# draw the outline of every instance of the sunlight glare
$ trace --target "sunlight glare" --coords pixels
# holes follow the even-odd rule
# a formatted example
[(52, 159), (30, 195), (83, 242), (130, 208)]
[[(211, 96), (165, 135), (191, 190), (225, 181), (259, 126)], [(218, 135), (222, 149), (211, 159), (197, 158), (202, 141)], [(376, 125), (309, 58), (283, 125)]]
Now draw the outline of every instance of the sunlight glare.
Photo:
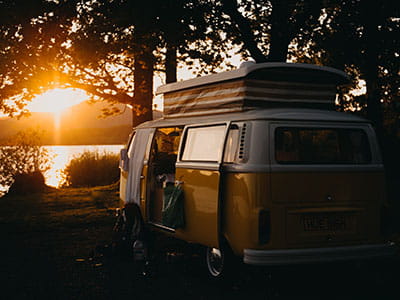
[(53, 152), (55, 155), (52, 162), (52, 168), (45, 173), (46, 183), (48, 185), (54, 187), (60, 187), (63, 178), (62, 175), (62, 171), (65, 167), (70, 158), (69, 159), (70, 154), (68, 151), (68, 149), (62, 146), (53, 146), (49, 148), (52, 154)]
[(40, 95), (35, 98), (27, 105), (27, 109), (31, 112), (43, 112), (60, 113), (66, 109), (77, 104), (81, 102), (89, 99), (89, 97), (85, 91), (78, 89), (74, 89), (70, 88), (64, 89), (57, 88), (57, 89), (50, 90)]

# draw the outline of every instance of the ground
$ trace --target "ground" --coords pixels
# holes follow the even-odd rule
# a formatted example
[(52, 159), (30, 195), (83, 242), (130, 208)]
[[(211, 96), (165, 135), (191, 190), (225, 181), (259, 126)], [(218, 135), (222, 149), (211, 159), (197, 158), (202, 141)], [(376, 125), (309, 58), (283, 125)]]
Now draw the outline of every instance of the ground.
[(131, 257), (115, 253), (110, 250), (111, 234), (115, 216), (115, 209), (118, 205), (116, 186), (110, 186), (87, 189), (49, 189), (45, 193), (25, 196), (0, 197), (0, 232), (2, 239), (0, 250), (0, 277), (2, 289), (1, 299), (152, 299), (156, 298), (167, 299), (335, 299), (398, 299), (397, 287), (400, 277), (399, 256), (389, 260), (366, 262), (360, 265), (348, 264), (337, 264), (312, 266), (306, 265), (291, 268), (257, 269), (244, 266), (240, 267), (230, 280), (223, 282), (211, 282), (205, 273), (201, 249), (196, 247), (171, 248), (169, 241), (163, 240), (159, 244), (157, 259), (147, 266), (133, 262)]

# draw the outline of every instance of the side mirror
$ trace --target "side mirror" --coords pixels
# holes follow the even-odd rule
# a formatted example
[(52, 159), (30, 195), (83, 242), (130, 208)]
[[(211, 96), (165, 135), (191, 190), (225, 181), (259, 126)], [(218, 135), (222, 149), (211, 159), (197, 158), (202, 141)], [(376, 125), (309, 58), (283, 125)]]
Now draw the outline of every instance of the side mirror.
[(119, 168), (123, 171), (127, 172), (129, 169), (129, 158), (127, 154), (127, 150), (128, 149), (124, 148), (120, 150), (120, 157)]

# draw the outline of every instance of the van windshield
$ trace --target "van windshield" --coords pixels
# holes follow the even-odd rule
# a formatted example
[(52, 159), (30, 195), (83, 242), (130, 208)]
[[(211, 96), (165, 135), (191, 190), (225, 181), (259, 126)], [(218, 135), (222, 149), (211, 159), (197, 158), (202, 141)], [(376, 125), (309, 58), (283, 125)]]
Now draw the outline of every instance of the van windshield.
[(366, 133), (360, 129), (338, 128), (312, 128), (290, 127), (281, 127), (276, 129), (275, 134), (275, 158), (278, 163), (285, 164), (368, 164), (371, 160), (371, 154), (370, 147)]

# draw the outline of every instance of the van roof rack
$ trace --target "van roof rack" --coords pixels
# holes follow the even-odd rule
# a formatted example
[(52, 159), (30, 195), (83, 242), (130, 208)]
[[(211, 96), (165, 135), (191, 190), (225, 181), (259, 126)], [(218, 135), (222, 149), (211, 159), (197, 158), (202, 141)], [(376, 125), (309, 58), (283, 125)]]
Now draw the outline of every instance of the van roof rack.
[(240, 111), (260, 107), (297, 107), (334, 108), (336, 96), (338, 86), (347, 84), (349, 80), (347, 74), (334, 68), (307, 64), (287, 63), (259, 63), (245, 62), (239, 68), (235, 70), (168, 84), (159, 87), (155, 93), (164, 95), (164, 117), (176, 117), (189, 116)]

